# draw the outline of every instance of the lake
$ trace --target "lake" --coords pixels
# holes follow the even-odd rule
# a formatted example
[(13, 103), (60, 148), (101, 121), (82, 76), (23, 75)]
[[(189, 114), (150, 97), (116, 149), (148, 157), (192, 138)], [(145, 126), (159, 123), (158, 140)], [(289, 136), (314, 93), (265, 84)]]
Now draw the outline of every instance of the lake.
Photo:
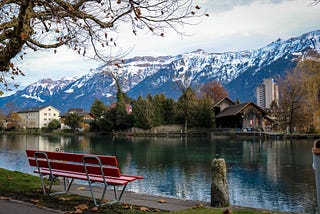
[(312, 165), (312, 152), (313, 140), (245, 140), (241, 139), (215, 140), (208, 138), (122, 138), (122, 139), (103, 136), (44, 136), (22, 135), (11, 135), (1, 134), (0, 139), (0, 167), (32, 174), (32, 170), (28, 164), (24, 149), (36, 149), (50, 151), (60, 150), (69, 152), (111, 155), (116, 155), (122, 172), (126, 174), (144, 175), (145, 179), (129, 184), (128, 189), (134, 192), (205, 201), (210, 201), (211, 178), (210, 173), (212, 161), (216, 154), (225, 159), (227, 166), (228, 182), (231, 204), (250, 207), (294, 212), (315, 213), (317, 203), (316, 194), (315, 174)]

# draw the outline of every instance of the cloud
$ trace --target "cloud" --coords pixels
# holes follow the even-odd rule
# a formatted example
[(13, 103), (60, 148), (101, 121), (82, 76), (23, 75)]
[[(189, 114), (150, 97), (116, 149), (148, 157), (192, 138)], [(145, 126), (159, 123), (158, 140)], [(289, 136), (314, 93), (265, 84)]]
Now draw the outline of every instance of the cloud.
[[(182, 36), (171, 30), (167, 30), (164, 37), (159, 37), (155, 36), (148, 30), (138, 32), (137, 37), (132, 33), (128, 27), (124, 25), (119, 28), (116, 36), (118, 47), (122, 50), (133, 49), (127, 57), (142, 56), (153, 55), (151, 56), (171, 55), (175, 55), (195, 50), (199, 48), (209, 52), (219, 52), (255, 49), (262, 47), (279, 38), (286, 39), (291, 37), (298, 36), (309, 31), (318, 30), (320, 17), (319, 9), (320, 5), (310, 6), (313, 0), (223, 0), (198, 0), (197, 2), (203, 9), (206, 8), (210, 16), (194, 20), (194, 22), (201, 22), (196, 25), (186, 25), (178, 29), (192, 36)], [(58, 54), (53, 54), (52, 51), (40, 51), (26, 55), (21, 65), (22, 69), (26, 73), (26, 77), (20, 77), (17, 79), (21, 85), (25, 86), (42, 78), (51, 78), (55, 80), (64, 77), (82, 75), (88, 73), (91, 68), (95, 68), (101, 65), (101, 63), (81, 57), (72, 51), (66, 48), (58, 49)]]
[(51, 50), (41, 50), (36, 52), (28, 51), (23, 60), (15, 60), (15, 64), (23, 71), (26, 76), (18, 76), (16, 80), (20, 87), (21, 88), (26, 86), (38, 80), (43, 79), (49, 78), (55, 80), (60, 79), (64, 77), (69, 77), (80, 76), (85, 74), (89, 72), (89, 70), (98, 67), (101, 63), (94, 60), (87, 59), (81, 56), (72, 50), (64, 47), (58, 49), (56, 54)]

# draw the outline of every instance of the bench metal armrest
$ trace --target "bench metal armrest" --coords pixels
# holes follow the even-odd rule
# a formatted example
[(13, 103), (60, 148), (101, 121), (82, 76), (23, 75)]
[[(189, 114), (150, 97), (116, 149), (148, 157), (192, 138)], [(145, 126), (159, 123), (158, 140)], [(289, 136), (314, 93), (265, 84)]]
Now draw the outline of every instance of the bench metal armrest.
[(90, 166), (90, 162), (88, 162), (89, 159), (93, 159), (97, 161), (97, 163), (92, 165), (98, 165), (100, 169), (101, 176), (104, 178), (105, 177), (103, 169), (100, 158), (98, 156), (90, 155), (85, 155), (84, 157), (83, 155), (82, 161), (83, 159), (83, 163), (85, 170), (86, 174), (89, 180), (89, 175), (88, 166)]
[[(50, 172), (50, 176), (52, 176), (52, 170), (48, 156), (46, 152), (34, 152), (34, 156), (36, 163), (39, 173), (41, 173), (41, 168), (44, 168), (40, 166), (39, 163), (38, 159), (42, 158), (45, 159), (46, 159), (47, 164), (47, 168), (48, 168)], [(42, 155), (43, 157), (40, 156)]]
[[(102, 201), (105, 195), (108, 184), (107, 184), (103, 169), (100, 158), (98, 156), (90, 155), (86, 155), (82, 157), (83, 163), (85, 170), (89, 186), (90, 191), (95, 205), (98, 207), (103, 205)], [(90, 162), (86, 162), (91, 159), (98, 161), (96, 162), (98, 163), (92, 165), (99, 165), (101, 175), (103, 179), (104, 187), (101, 198), (101, 203), (99, 204), (97, 203), (96, 198), (94, 194), (94, 193), (91, 180), (90, 181), (90, 176), (88, 170), (88, 166), (90, 166)]]

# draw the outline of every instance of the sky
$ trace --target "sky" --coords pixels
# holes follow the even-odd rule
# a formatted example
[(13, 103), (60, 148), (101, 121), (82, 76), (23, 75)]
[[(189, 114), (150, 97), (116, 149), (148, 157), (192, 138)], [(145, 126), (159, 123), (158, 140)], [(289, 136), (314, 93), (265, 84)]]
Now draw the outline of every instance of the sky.
[[(167, 31), (164, 37), (156, 37), (149, 31), (138, 32), (137, 36), (127, 32), (126, 29), (119, 29), (119, 33), (117, 39), (117, 46), (123, 50), (132, 49), (126, 58), (137, 56), (155, 56), (176, 55), (185, 53), (200, 49), (210, 53), (247, 50), (253, 50), (263, 47), (279, 38), (283, 39), (287, 39), (298, 36), (308, 32), (320, 29), (320, 4), (312, 6), (313, 0), (194, 0), (194, 5), (200, 5), (202, 10), (206, 10), (210, 17), (202, 17), (201, 20), (193, 20), (198, 25), (187, 25), (178, 29), (188, 34), (188, 36), (182, 36), (172, 31)], [(22, 61), (16, 63), (24, 72), (26, 76), (19, 76), (15, 81), (21, 86), (17, 89), (22, 89), (28, 85), (41, 79), (48, 78), (56, 80), (66, 77), (82, 76), (90, 71), (90, 70), (102, 65), (100, 62), (83, 58), (74, 52), (65, 48), (60, 48), (57, 54), (47, 50), (28, 53)]]

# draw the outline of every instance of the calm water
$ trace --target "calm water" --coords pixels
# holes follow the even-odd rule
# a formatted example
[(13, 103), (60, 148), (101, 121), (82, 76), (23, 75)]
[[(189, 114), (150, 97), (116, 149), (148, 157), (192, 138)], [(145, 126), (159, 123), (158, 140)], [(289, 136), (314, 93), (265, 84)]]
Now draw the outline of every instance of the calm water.
[(316, 190), (314, 174), (312, 167), (312, 152), (313, 140), (298, 140), (290, 141), (270, 140), (266, 141), (242, 140), (213, 140), (205, 138), (189, 138), (185, 140), (178, 138), (164, 138), (150, 139), (140, 138), (114, 139), (106, 137), (71, 137), (12, 135), (0, 135), (0, 168), (32, 173), (32, 169), (27, 164), (25, 153), (25, 148), (52, 151), (58, 148), (62, 151), (112, 155), (116, 155), (123, 173), (143, 175), (146, 179), (129, 184), (129, 190), (143, 193), (206, 201), (210, 201), (210, 172), (212, 159), (218, 154), (226, 160), (231, 204), (252, 207), (297, 212), (314, 213), (316, 203)]

